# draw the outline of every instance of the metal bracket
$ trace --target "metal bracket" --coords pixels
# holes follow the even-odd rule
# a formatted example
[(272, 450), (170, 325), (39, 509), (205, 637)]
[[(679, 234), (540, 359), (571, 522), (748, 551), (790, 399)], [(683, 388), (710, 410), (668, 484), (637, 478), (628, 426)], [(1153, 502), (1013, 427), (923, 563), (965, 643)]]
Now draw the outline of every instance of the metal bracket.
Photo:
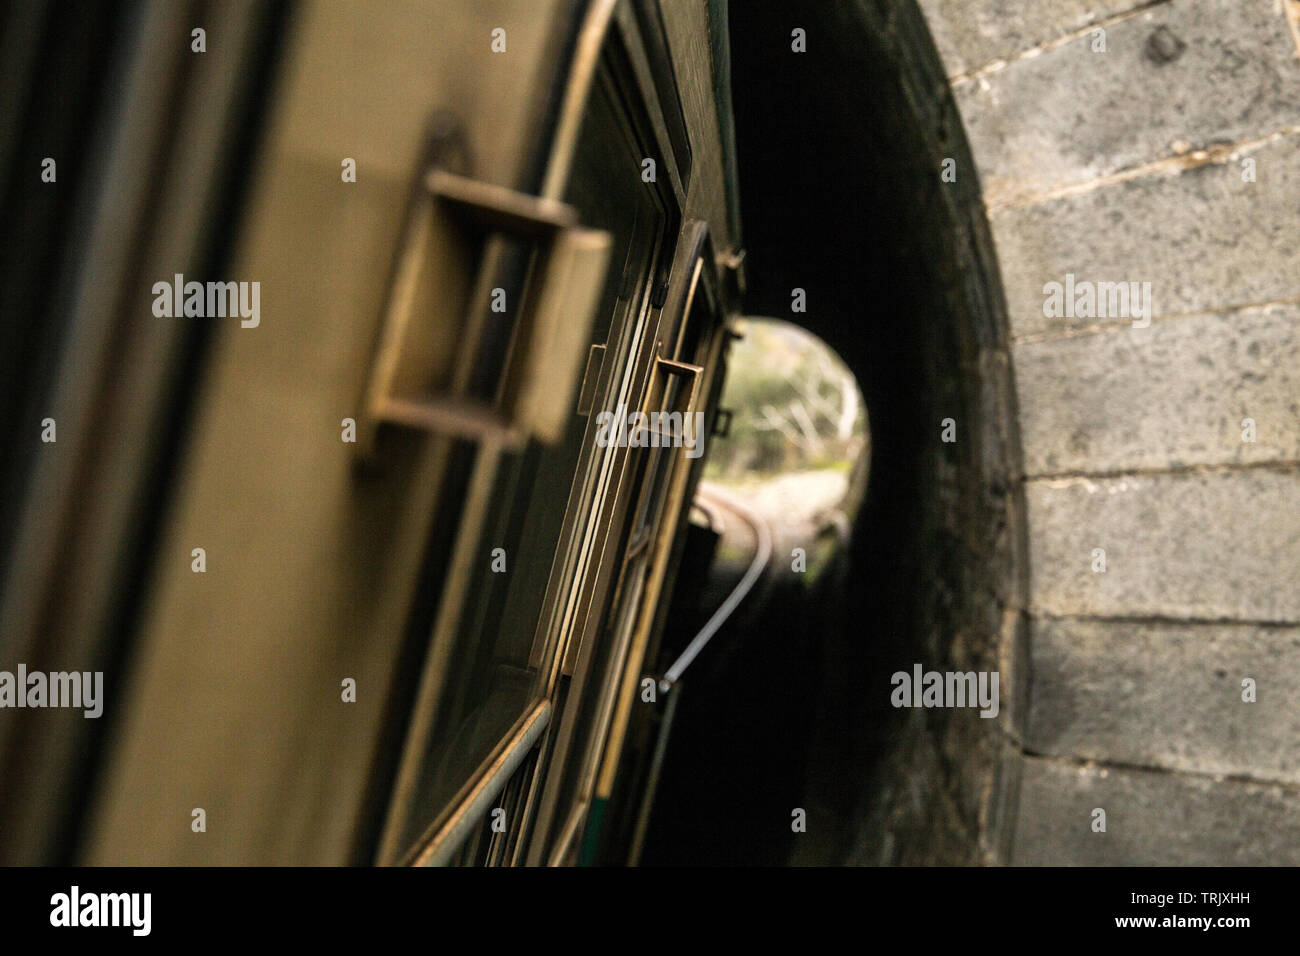
[(724, 282), (731, 296), (737, 304), (742, 303), (747, 287), (747, 279), (745, 262), (746, 254), (745, 249), (736, 249), (725, 255), (720, 263), (724, 276)]
[[(684, 428), (686, 417), (692, 415), (697, 409), (699, 381), (704, 370), (701, 366), (665, 358), (660, 353), (654, 359), (654, 373), (647, 396), (645, 411), (651, 413), (658, 411), (668, 413), (677, 412), (682, 415)], [(683, 381), (672, 407), (665, 407), (669, 377), (677, 377)], [(657, 433), (666, 438), (670, 437), (659, 429), (643, 425), (643, 429), (652, 434)]]
[[(578, 227), (576, 210), (568, 205), (464, 177), (434, 166), (423, 176), (399, 255), (365, 397), (363, 419), (358, 422), (358, 454), (371, 457), (379, 427), (387, 425), (518, 447), (531, 438), (552, 444), (563, 435), (571, 412), (576, 379), (605, 281), (611, 238), (608, 232)], [(478, 400), (453, 387), (417, 391), (409, 383), (419, 380), (424, 354), (417, 337), (456, 334), (456, 322), (487, 308), (492, 292), (485, 256), (478, 262), (477, 277), (465, 277), (466, 296), (448, 288), (446, 302), (437, 302), (438, 316), (414, 316), (414, 291), (423, 265), (441, 256), (443, 264), (467, 260), (473, 255), (465, 240), (466, 231), (523, 242), (533, 248), (533, 260), (518, 308), (513, 341), (494, 402)], [(477, 357), (472, 347), (453, 356), (455, 363), (473, 363)]]
[(729, 437), (731, 427), (733, 419), (733, 410), (722, 408), (716, 410), (712, 434), (714, 437), (725, 438)]

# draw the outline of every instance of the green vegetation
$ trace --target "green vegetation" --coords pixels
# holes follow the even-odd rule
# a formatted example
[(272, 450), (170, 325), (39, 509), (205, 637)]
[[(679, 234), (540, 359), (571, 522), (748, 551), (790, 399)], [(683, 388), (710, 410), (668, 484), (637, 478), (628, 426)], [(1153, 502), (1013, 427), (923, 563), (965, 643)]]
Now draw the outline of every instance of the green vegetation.
[(734, 413), (728, 438), (713, 438), (705, 478), (730, 484), (745, 483), (791, 472), (827, 469), (849, 472), (866, 451), (867, 423), (860, 392), (852, 373), (821, 340), (794, 325), (778, 320), (737, 320), (735, 329), (745, 336), (732, 347), (721, 405)]

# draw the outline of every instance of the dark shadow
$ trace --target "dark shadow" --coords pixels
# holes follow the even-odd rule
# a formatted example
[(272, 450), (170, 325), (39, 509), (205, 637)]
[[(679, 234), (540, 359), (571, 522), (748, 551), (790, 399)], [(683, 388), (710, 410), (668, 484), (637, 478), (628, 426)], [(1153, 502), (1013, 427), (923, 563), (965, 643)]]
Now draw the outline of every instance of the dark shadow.
[[(1025, 575), (1020, 456), (1002, 290), (973, 163), (940, 61), (915, 3), (878, 1), (804, 5), (732, 4), (732, 81), (748, 278), (746, 312), (790, 319), (818, 335), (845, 360), (861, 384), (871, 420), (872, 461), (866, 504), (855, 522), (848, 563), (833, 595), (773, 587), (708, 689), (699, 714), (683, 711), (672, 735), (711, 742), (692, 759), (697, 786), (679, 781), (669, 812), (696, 822), (677, 825), (675, 841), (695, 840), (698, 862), (991, 862), (1001, 859), (1012, 784), (1005, 770), (1017, 709), (1006, 701), (1003, 720), (980, 721), (971, 711), (893, 710), (889, 675), (921, 662), (928, 669), (1007, 669), (1020, 644), (1001, 633), (1018, 615)], [(791, 811), (808, 810), (807, 832), (791, 838)], [(940, 181), (943, 159), (956, 159), (957, 181)], [(793, 29), (806, 30), (807, 53), (791, 51)], [(941, 442), (941, 421), (956, 423), (957, 442)], [(806, 312), (792, 312), (794, 289), (804, 290)]]

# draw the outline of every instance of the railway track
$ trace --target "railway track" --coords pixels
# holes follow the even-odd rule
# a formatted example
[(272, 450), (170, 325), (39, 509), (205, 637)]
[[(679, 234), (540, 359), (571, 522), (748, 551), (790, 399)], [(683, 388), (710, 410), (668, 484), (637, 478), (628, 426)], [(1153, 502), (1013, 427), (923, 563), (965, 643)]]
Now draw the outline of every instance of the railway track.
[(727, 527), (726, 516), (731, 516), (736, 522), (748, 527), (753, 535), (755, 543), (753, 559), (742, 577), (714, 613), (665, 672), (660, 681), (660, 689), (667, 693), (747, 598), (770, 562), (773, 549), (773, 537), (769, 524), (763, 517), (730, 493), (709, 482), (701, 482), (697, 491), (696, 504), (710, 519), (718, 533), (724, 533)]

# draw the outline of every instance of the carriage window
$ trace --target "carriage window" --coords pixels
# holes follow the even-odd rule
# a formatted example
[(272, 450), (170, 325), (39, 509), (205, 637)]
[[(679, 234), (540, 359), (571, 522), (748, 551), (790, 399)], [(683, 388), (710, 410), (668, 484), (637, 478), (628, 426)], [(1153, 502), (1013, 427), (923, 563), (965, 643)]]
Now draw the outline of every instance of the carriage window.
[[(492, 518), (482, 537), (459, 636), (450, 662), (446, 690), (421, 762), (409, 818), (403, 824), (402, 846), (411, 846), (435, 819), (452, 811), (464, 789), (544, 694), (549, 655), (533, 651), (546, 610), (548, 587), (555, 588), (553, 572), (575, 530), (565, 525), (570, 495), (589, 496), (592, 483), (583, 479), (598, 458), (588, 436), (590, 417), (574, 414), (561, 441), (550, 446), (532, 442), (520, 453), (506, 456), (498, 472), (488, 513)], [(659, 194), (644, 187), (638, 174), (643, 153), (623, 113), (613, 79), (603, 68), (594, 86), (579, 140), (566, 201), (578, 207), (583, 225), (608, 231), (613, 237), (608, 275), (592, 331), (591, 344), (605, 344), (611, 369), (622, 369), (634, 341), (629, 329), (643, 317), (654, 263), (662, 242), (666, 216)], [(592, 416), (619, 394), (620, 374), (609, 376), (610, 397), (596, 396)]]

